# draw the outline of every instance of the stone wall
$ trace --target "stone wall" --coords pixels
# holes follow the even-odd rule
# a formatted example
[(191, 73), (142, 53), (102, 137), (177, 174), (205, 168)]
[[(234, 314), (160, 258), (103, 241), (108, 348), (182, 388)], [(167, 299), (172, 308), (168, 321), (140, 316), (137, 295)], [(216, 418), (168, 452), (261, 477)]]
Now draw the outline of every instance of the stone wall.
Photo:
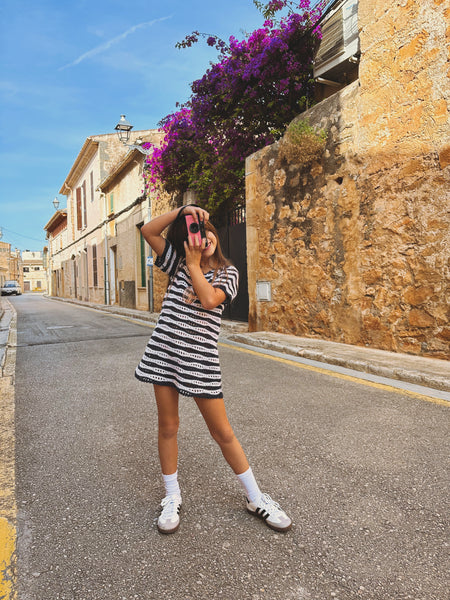
[[(388, 5), (382, 0), (359, 0), (361, 54), (360, 79), (298, 117), (328, 131), (327, 147), (320, 159), (304, 167), (287, 162), (280, 150), (282, 141), (247, 158), (247, 228), (250, 307), (249, 322), (250, 330), (268, 330), (449, 359), (450, 328), (448, 323), (450, 172), (450, 134), (448, 111), (450, 73), (449, 64), (449, 9), (443, 1), (402, 0)], [(271, 281), (272, 298), (269, 302), (256, 301), (256, 282)]]

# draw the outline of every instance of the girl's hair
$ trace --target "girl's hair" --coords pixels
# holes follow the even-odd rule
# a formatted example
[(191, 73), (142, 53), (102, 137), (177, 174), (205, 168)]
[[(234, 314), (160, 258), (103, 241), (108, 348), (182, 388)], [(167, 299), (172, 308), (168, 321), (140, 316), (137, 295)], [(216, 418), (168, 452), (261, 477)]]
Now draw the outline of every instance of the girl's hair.
[[(185, 254), (184, 241), (187, 241), (188, 236), (187, 227), (184, 215), (179, 215), (169, 226), (167, 230), (166, 237), (175, 249), (180, 259), (174, 274), (169, 279), (167, 286), (168, 291), (178, 272), (182, 266), (185, 259)], [(211, 231), (216, 238), (217, 243), (215, 251), (212, 257), (216, 264), (215, 269), (211, 283), (212, 284), (218, 275), (220, 269), (225, 269), (226, 277), (228, 280), (228, 273), (226, 268), (232, 264), (223, 254), (220, 243), (220, 240), (216, 229), (212, 223), (208, 221), (204, 223), (205, 231)]]
[[(185, 254), (184, 241), (186, 241), (188, 237), (187, 227), (184, 215), (180, 215), (176, 220), (172, 222), (168, 228), (166, 236), (168, 240), (175, 249), (178, 255), (185, 258)], [(204, 223), (205, 231), (211, 231), (216, 238), (217, 242), (216, 248), (212, 257), (216, 265), (216, 273), (221, 268), (231, 265), (231, 262), (223, 255), (217, 230), (211, 222), (208, 221)]]

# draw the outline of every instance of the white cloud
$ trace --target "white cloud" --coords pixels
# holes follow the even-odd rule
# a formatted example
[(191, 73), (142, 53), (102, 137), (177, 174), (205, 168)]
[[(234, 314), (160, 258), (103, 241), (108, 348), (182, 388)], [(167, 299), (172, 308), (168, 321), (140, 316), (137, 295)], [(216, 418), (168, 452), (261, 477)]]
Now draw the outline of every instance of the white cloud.
[(79, 56), (77, 59), (58, 69), (60, 71), (74, 66), (91, 57), (106, 51), (112, 46), (123, 40), (131, 34), (135, 32), (136, 30), (151, 26), (156, 23), (172, 18), (169, 16), (141, 23), (134, 26), (117, 36)]

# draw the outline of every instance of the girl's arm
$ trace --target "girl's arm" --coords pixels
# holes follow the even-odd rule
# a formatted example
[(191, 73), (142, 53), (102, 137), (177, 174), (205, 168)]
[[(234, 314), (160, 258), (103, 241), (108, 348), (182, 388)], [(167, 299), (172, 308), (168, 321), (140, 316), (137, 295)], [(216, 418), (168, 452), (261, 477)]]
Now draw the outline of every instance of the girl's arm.
[(186, 255), (186, 264), (189, 270), (193, 288), (203, 307), (208, 310), (212, 310), (225, 301), (226, 295), (224, 291), (211, 285), (206, 279), (201, 266), (201, 262), (202, 252), (205, 247), (205, 242), (203, 239), (201, 245), (193, 244), (190, 239), (188, 244), (185, 240), (184, 244)]
[[(181, 209), (182, 208), (177, 208), (153, 219), (141, 227), (141, 232), (144, 238), (159, 257), (162, 255), (165, 247), (165, 240), (161, 234), (177, 217)], [(208, 212), (196, 206), (189, 205), (184, 207), (183, 208), (183, 215), (191, 214), (195, 218), (196, 214), (202, 220), (209, 221), (209, 216)]]
[[(212, 310), (225, 301), (226, 295), (222, 289), (214, 287), (207, 281), (199, 264), (196, 263), (190, 264), (187, 259), (187, 263), (193, 286), (195, 292), (203, 307), (208, 310)], [(186, 253), (188, 256), (188, 251)]]

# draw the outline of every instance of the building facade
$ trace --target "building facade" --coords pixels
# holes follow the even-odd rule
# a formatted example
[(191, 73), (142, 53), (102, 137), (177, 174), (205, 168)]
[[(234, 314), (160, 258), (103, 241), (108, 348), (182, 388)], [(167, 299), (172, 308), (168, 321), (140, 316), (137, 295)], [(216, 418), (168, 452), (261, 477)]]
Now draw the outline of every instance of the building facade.
[[(161, 294), (158, 275), (154, 286), (151, 253), (140, 232), (140, 226), (150, 218), (153, 203), (158, 208), (160, 201), (144, 193), (143, 171), (145, 155), (137, 148), (129, 149), (119, 141), (115, 133), (88, 137), (62, 186), (60, 193), (67, 196), (67, 209), (55, 213), (45, 227), (49, 241), (49, 262), (51, 273), (51, 294), (98, 304), (117, 305), (144, 310), (148, 310), (160, 304)], [(145, 142), (158, 143), (163, 135), (157, 130), (146, 130), (134, 133)]]
[(64, 209), (56, 211), (44, 228), (48, 242), (48, 267), (47, 271), (48, 293), (51, 296), (57, 296), (64, 297), (64, 268), (61, 260), (62, 252), (67, 244), (67, 210)]
[(38, 251), (22, 251), (22, 258), (23, 284), (23, 292), (47, 292), (47, 266), (45, 263), (45, 259), (44, 252)]
[(0, 241), (0, 284), (2, 286), (5, 281), (10, 280), (18, 281), (23, 290), (23, 282), (22, 259), (19, 249), (12, 250), (9, 243)]

